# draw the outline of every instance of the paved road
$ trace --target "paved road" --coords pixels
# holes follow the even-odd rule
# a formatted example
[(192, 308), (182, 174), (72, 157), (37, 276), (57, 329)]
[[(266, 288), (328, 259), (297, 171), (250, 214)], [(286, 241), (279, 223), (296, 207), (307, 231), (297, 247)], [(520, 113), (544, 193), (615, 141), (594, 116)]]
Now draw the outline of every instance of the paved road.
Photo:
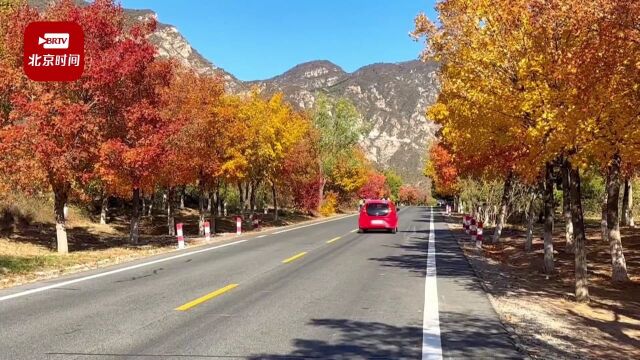
[(126, 359), (243, 358), (255, 359), (322, 358), (337, 359), (504, 358), (522, 358), (514, 348), (437, 209), (421, 208), (405, 208), (400, 211), (400, 230), (397, 234), (375, 233), (359, 234), (355, 232), (356, 217), (349, 217), (221, 246), (193, 249), (154, 258), (151, 264), (146, 260), (56, 280), (0, 291), (0, 359)]

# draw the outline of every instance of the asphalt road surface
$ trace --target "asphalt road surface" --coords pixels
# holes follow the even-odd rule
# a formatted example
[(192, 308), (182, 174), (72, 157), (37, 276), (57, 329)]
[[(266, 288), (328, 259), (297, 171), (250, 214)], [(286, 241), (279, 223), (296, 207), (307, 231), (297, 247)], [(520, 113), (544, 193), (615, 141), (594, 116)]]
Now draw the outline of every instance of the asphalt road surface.
[(177, 251), (170, 254), (63, 278), (0, 291), (0, 359), (188, 359), (195, 358), (302, 359), (370, 359), (523, 358), (515, 349), (437, 208), (414, 207), (401, 209), (399, 233), (356, 233), (356, 216), (350, 216), (326, 222), (232, 239), (226, 243)]

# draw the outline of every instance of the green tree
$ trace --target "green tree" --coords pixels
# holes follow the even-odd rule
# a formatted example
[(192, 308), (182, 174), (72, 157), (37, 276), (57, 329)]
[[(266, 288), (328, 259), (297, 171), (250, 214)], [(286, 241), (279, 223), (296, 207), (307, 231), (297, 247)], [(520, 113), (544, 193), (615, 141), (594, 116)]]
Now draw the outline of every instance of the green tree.
[(386, 178), (386, 183), (390, 190), (391, 195), (391, 199), (395, 202), (399, 199), (399, 192), (400, 188), (403, 184), (403, 180), (395, 171), (391, 170), (386, 170), (384, 174)]
[(322, 199), (325, 186), (331, 175), (335, 166), (340, 162), (353, 154), (354, 149), (367, 130), (367, 128), (363, 123), (361, 116), (353, 104), (348, 100), (343, 98), (335, 100), (321, 93), (319, 94), (312, 112), (313, 125), (317, 130), (320, 135), (319, 146), (319, 167), (322, 179), (319, 189), (320, 198)]

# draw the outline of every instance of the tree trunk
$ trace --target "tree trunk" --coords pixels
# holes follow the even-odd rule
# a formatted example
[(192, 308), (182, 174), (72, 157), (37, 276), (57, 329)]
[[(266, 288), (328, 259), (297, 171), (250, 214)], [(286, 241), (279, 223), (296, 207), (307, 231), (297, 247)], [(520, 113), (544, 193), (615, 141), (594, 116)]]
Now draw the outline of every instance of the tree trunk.
[(199, 199), (199, 219), (198, 221), (199, 233), (200, 237), (205, 235), (204, 225), (206, 214), (206, 191), (205, 186), (204, 173), (200, 170), (200, 175), (198, 183), (199, 191), (198, 197)]
[(139, 244), (139, 237), (140, 215), (140, 188), (133, 188), (132, 211), (131, 216), (130, 237), (129, 239), (131, 244)]
[(607, 199), (607, 220), (608, 236), (612, 261), (612, 281), (617, 282), (625, 282), (629, 281), (626, 265), (625, 257), (624, 257), (619, 226), (619, 206), (620, 184), (620, 171), (621, 159), (619, 155), (615, 154), (610, 162), (608, 170)]
[(320, 211), (321, 205), (322, 207), (322, 203), (324, 196), (324, 189), (326, 185), (326, 179), (323, 177), (320, 183), (319, 189), (318, 206), (317, 210)]
[(490, 221), (490, 206), (487, 204), (483, 205), (484, 215), (483, 223), (487, 225), (489, 225)]
[(244, 216), (244, 209), (245, 201), (243, 185), (240, 181), (237, 186), (238, 186), (239, 196), (239, 204), (240, 208), (241, 216)]
[(249, 195), (249, 201), (250, 211), (252, 215), (255, 213), (257, 207), (256, 204), (256, 194), (259, 184), (257, 181), (251, 183), (251, 189)]
[[(216, 190), (215, 197), (217, 213), (217, 216), (224, 216), (223, 201), (221, 194), (219, 186)], [(225, 184), (225, 188), (226, 190), (226, 186)]]
[(527, 210), (527, 220), (528, 222), (526, 239), (525, 244), (525, 251), (529, 253), (532, 249), (533, 229), (536, 215), (535, 212), (535, 207), (534, 205), (536, 196), (534, 192), (530, 196), (529, 206)]
[(589, 302), (588, 273), (586, 253), (586, 241), (584, 224), (583, 211), (581, 200), (581, 182), (579, 169), (574, 168), (568, 163), (570, 170), (569, 176), (570, 182), (569, 187), (571, 207), (571, 219), (573, 226), (573, 233), (575, 261), (575, 296), (577, 302)]
[(140, 191), (141, 205), (141, 214), (143, 218), (145, 214), (146, 204), (146, 199), (143, 191)]
[(607, 216), (607, 209), (608, 197), (607, 190), (609, 186), (609, 178), (608, 173), (605, 176), (605, 186), (603, 194), (602, 202), (601, 207), (602, 205), (601, 218), (601, 236), (603, 241), (608, 242)]
[(509, 198), (511, 192), (513, 180), (513, 173), (510, 171), (505, 180), (504, 185), (500, 208), (499, 207), (498, 219), (493, 235), (492, 243), (498, 243), (505, 223), (505, 220)]
[(624, 179), (624, 189), (623, 194), (622, 207), (623, 225), (626, 226), (630, 226), (630, 212), (629, 203), (630, 183), (629, 178)]
[(215, 194), (211, 191), (207, 193), (206, 201), (207, 199), (207, 211), (209, 214), (213, 214), (213, 194)]
[(184, 209), (185, 207), (185, 191), (186, 191), (184, 187), (183, 187), (180, 192), (180, 209)]
[(272, 182), (272, 195), (274, 211), (274, 221), (278, 221), (279, 219), (278, 212), (278, 208), (277, 195), (276, 186), (274, 182)]
[(553, 189), (554, 183), (553, 170), (553, 166), (551, 163), (547, 163), (545, 171), (544, 196), (544, 264), (543, 269), (546, 274), (551, 274), (554, 270), (553, 227), (554, 229), (554, 202)]
[(167, 221), (168, 233), (171, 237), (176, 235), (175, 220), (174, 202), (175, 192), (175, 187), (169, 187), (167, 197), (166, 195), (167, 217)]
[(152, 217), (153, 213), (154, 199), (154, 195), (152, 194), (149, 198), (148, 212), (148, 216), (151, 217)]
[(252, 200), (252, 189), (251, 182), (248, 182), (246, 186), (245, 187), (245, 207), (252, 215), (253, 213)]
[(628, 203), (629, 219), (629, 226), (634, 227), (635, 227), (633, 212), (633, 183), (630, 179), (629, 184), (629, 199)]
[(102, 199), (101, 204), (100, 223), (100, 224), (105, 225), (107, 224), (108, 210), (108, 203), (109, 197), (105, 194), (104, 193)]
[(54, 209), (56, 225), (56, 233), (57, 249), (58, 253), (67, 254), (68, 252), (68, 244), (66, 228), (66, 220), (64, 210), (68, 200), (68, 196), (70, 189), (70, 184), (63, 184), (54, 188)]
[(571, 177), (571, 165), (568, 159), (564, 159), (561, 168), (563, 192), (563, 215), (565, 223), (565, 237), (566, 241), (565, 252), (571, 254), (575, 253), (575, 249), (572, 216), (572, 202), (571, 204), (572, 197), (570, 191), (570, 182), (574, 180)]

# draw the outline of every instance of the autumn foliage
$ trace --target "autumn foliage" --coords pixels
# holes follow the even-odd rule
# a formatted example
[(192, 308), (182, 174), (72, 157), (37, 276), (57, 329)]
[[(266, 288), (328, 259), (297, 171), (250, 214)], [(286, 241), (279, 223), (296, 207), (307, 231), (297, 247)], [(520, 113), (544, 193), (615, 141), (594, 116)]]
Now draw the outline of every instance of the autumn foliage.
[[(423, 58), (440, 62), (441, 93), (437, 102), (428, 109), (428, 116), (441, 125), (441, 144), (432, 148), (431, 160), (426, 172), (444, 194), (457, 195), (460, 189), (455, 189), (455, 177), (505, 181), (498, 224), (493, 240), (497, 242), (515, 180), (528, 187), (532, 193), (542, 192), (545, 225), (543, 270), (548, 273), (554, 272), (552, 232), (554, 220), (554, 187), (561, 182), (567, 208), (567, 251), (575, 253), (576, 271), (576, 300), (588, 301), (588, 282), (580, 177), (589, 168), (600, 169), (606, 179), (607, 205), (602, 219), (606, 225), (603, 233), (611, 248), (613, 281), (626, 282), (628, 278), (619, 231), (620, 183), (638, 168), (640, 125), (638, 88), (640, 47), (638, 26), (640, 3), (632, 0), (506, 0), (490, 1), (445, 0), (436, 4), (440, 16), (436, 24), (422, 14), (416, 18), (414, 36), (427, 40)], [(455, 159), (454, 167), (450, 167), (450, 158)]]
[[(130, 243), (138, 244), (145, 200), (152, 201), (156, 193), (163, 196), (166, 208), (168, 234), (174, 234), (175, 200), (188, 191), (199, 200), (200, 233), (207, 216), (222, 216), (229, 196), (238, 196), (235, 211), (244, 216), (266, 206), (272, 207), (276, 220), (281, 206), (309, 213), (333, 213), (343, 206), (352, 206), (358, 197), (388, 197), (391, 191), (386, 177), (369, 162), (359, 144), (366, 130), (363, 119), (351, 102), (321, 95), (311, 111), (300, 111), (289, 104), (281, 93), (267, 95), (254, 88), (239, 94), (231, 94), (225, 90), (224, 79), (214, 74), (200, 73), (176, 61), (161, 57), (149, 36), (157, 29), (154, 19), (132, 22), (126, 19), (122, 8), (114, 0), (97, 0), (82, 6), (71, 0), (61, 0), (39, 10), (22, 1), (10, 2), (0, 8), (0, 167), (0, 191), (16, 190), (25, 193), (53, 194), (59, 252), (67, 252), (65, 208), (71, 201), (86, 203), (99, 196), (105, 213), (109, 198), (118, 198), (130, 208)], [(25, 78), (22, 69), (22, 35), (27, 24), (39, 20), (76, 21), (85, 31), (85, 72), (79, 81), (38, 83)], [(397, 192), (402, 180), (392, 173), (393, 191)]]

